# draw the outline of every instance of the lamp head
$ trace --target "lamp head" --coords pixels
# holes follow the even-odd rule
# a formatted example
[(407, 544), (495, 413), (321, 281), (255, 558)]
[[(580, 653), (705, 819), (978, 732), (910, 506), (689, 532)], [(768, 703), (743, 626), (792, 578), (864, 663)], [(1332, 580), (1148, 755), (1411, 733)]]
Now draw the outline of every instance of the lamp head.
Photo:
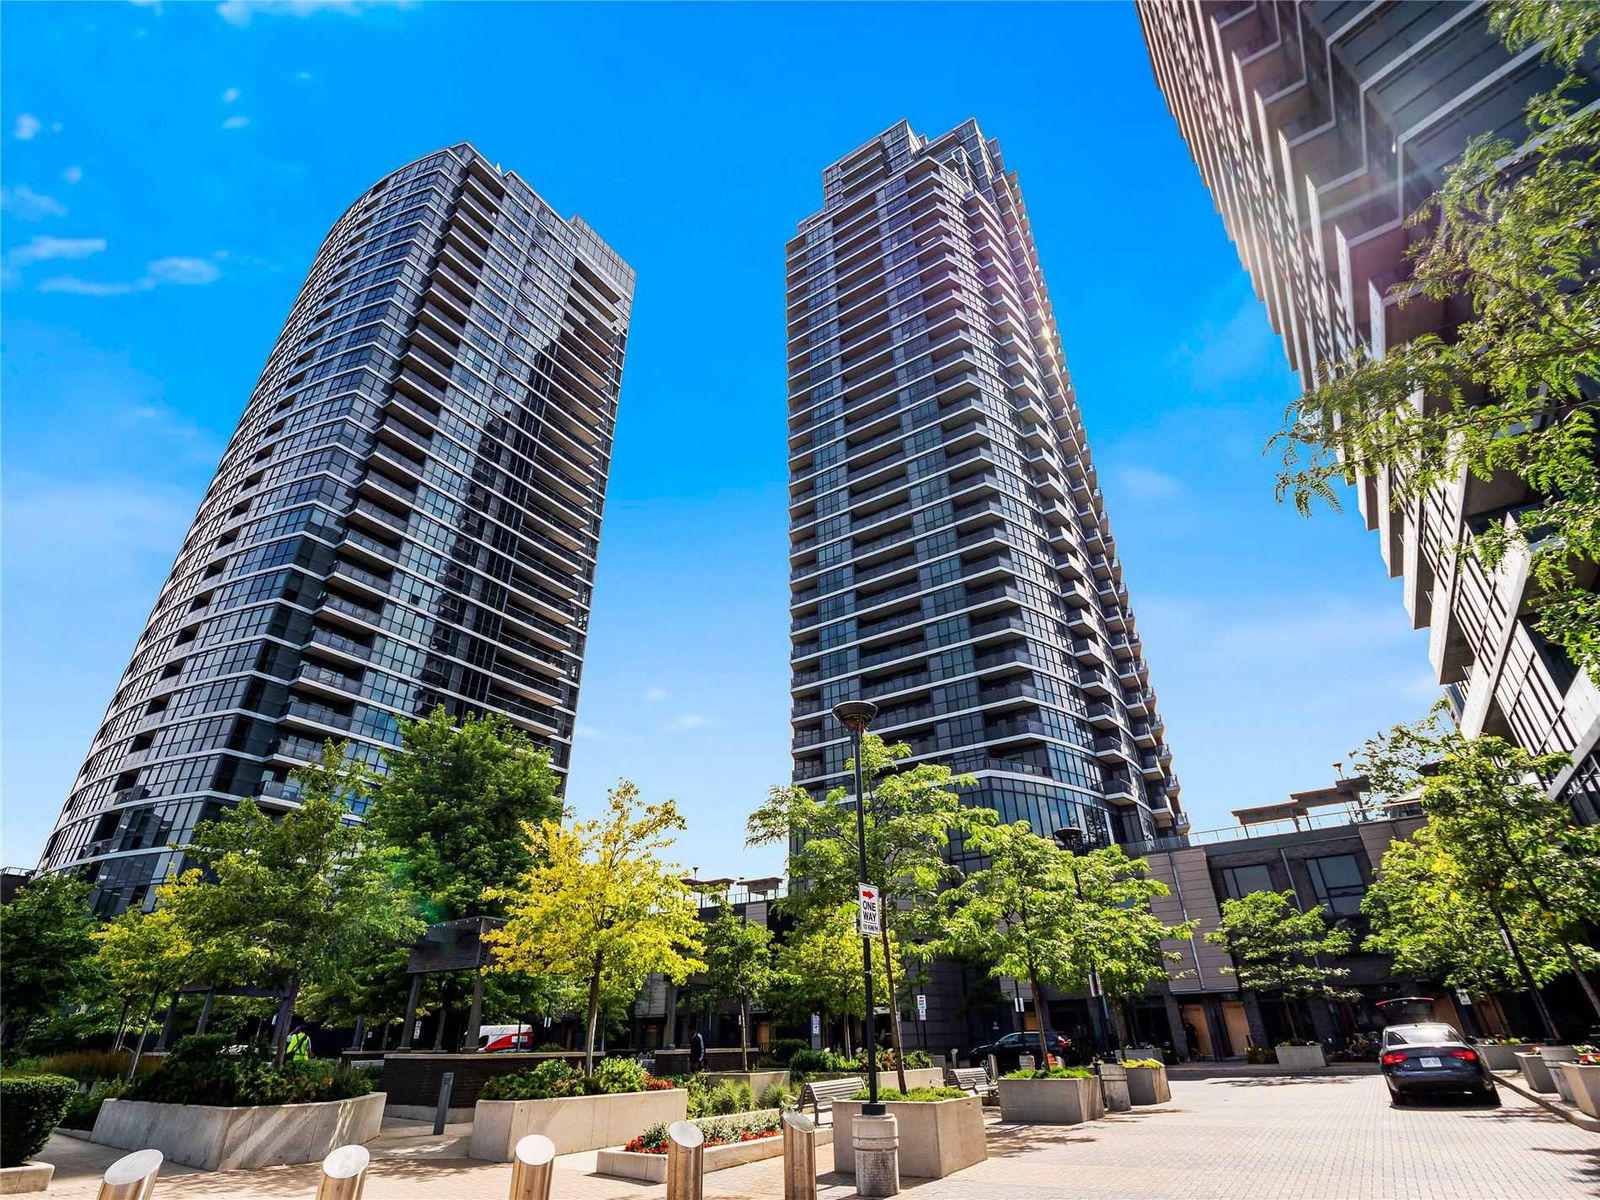
[(1067, 851), (1075, 854), (1081, 851), (1085, 843), (1085, 835), (1083, 829), (1077, 826), (1065, 826), (1054, 831), (1054, 836), (1057, 842)]
[(870, 701), (862, 700), (850, 700), (839, 703), (831, 710), (834, 717), (854, 733), (865, 733), (872, 719), (878, 713), (878, 706)]

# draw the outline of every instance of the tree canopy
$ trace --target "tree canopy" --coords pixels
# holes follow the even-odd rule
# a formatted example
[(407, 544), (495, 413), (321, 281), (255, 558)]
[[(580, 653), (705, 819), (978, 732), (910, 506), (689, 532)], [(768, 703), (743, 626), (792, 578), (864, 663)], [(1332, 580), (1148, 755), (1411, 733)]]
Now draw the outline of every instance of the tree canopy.
[[(865, 1012), (865, 998), (862, 938), (856, 926), (856, 904), (853, 900), (831, 909), (810, 911), (804, 923), (777, 947), (774, 957), (774, 973), (768, 996), (769, 1007), (789, 1019), (800, 1022), (813, 1012), (828, 1018), (844, 1018), (847, 1054), (850, 1050), (848, 1017)], [(898, 957), (899, 941), (891, 935), (889, 945), (893, 962), (886, 962), (883, 953), (873, 955), (874, 996), (889, 997), (888, 979)]]
[[(1218, 929), (1205, 935), (1207, 940), (1226, 949), (1233, 959), (1233, 969), (1241, 989), (1276, 993), (1288, 999), (1320, 994), (1328, 999), (1347, 998), (1354, 993), (1335, 985), (1349, 975), (1348, 969), (1319, 961), (1321, 955), (1335, 957), (1348, 953), (1354, 944), (1354, 935), (1342, 928), (1329, 928), (1323, 907), (1317, 905), (1303, 912), (1296, 907), (1292, 892), (1257, 891), (1223, 901)], [(1293, 1005), (1285, 1006), (1292, 1033), (1299, 1036)]]
[(586, 1068), (592, 1071), (595, 1032), (603, 999), (631, 1000), (649, 974), (657, 972), (679, 984), (706, 965), (697, 957), (702, 942), (701, 924), (677, 867), (661, 857), (685, 824), (673, 801), (641, 806), (637, 787), (625, 780), (610, 792), (607, 816), (601, 820), (564, 824), (548, 819), (523, 824), (527, 865), (513, 885), (488, 889), (484, 898), (504, 905), (507, 925), (484, 935), (496, 952), (490, 970), (582, 980), (587, 986)]
[(764, 924), (755, 924), (745, 919), (724, 899), (716, 918), (704, 929), (704, 955), (709, 996), (715, 1001), (735, 1001), (739, 1004), (741, 1069), (749, 1070), (749, 1026), (751, 1005), (764, 999), (772, 983), (772, 934)]
[(91, 886), (66, 874), (43, 874), (27, 880), (11, 903), (0, 907), (0, 1008), (7, 1042), (32, 1021), (71, 1000), (92, 977), (95, 921), (87, 905)]

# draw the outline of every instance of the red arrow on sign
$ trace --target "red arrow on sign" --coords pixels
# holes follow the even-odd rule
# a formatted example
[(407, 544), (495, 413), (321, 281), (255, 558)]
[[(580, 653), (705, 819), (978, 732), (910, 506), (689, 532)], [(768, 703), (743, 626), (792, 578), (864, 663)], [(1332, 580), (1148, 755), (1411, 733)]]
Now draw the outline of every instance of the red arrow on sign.
[(875, 894), (870, 890), (863, 890), (861, 893), (861, 898), (870, 900), (874, 898)]

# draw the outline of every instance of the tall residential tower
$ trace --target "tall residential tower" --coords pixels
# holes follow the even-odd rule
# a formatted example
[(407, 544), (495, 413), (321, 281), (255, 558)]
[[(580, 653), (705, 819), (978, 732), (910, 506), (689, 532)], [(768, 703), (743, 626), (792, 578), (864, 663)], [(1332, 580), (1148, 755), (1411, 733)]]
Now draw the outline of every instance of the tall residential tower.
[[(1141, 0), (1138, 9), (1155, 76), (1302, 383), (1313, 383), (1318, 366), (1365, 346), (1378, 355), (1422, 333), (1446, 330), (1464, 316), (1459, 306), (1419, 300), (1402, 305), (1391, 290), (1405, 275), (1406, 217), (1437, 189), (1471, 137), (1488, 132), (1520, 141), (1526, 133), (1525, 102), (1556, 84), (1562, 72), (1541, 62), (1539, 46), (1513, 54), (1489, 28), (1486, 6), (1476, 0), (1353, 3), (1232, 0)], [(1496, 572), (1452, 551), (1462, 539), (1539, 501), (1521, 480), (1507, 474), (1486, 482), (1470, 476), (1400, 508), (1392, 504), (1393, 481), (1387, 474), (1365, 478), (1356, 492), (1368, 528), (1375, 530), (1389, 575), (1403, 579), (1403, 599), (1416, 627), (1430, 630), (1430, 658), (1468, 733), (1498, 733), (1536, 752), (1571, 752), (1576, 763), (1552, 784), (1584, 820), (1600, 822), (1600, 690), (1533, 627), (1525, 558), (1514, 555)], [(1580, 103), (1600, 97), (1600, 66), (1590, 54)]]
[(1187, 826), (1133, 616), (1016, 177), (1007, 172), (998, 147), (970, 121), (931, 140), (899, 123), (825, 169), (823, 209), (802, 222), (788, 249), (789, 427), (795, 780), (819, 792), (847, 782), (848, 734), (828, 713), (842, 699), (867, 698), (881, 706), (873, 730), (980, 781), (970, 799), (1045, 833), (1076, 824), (1095, 842), (1141, 843)]
[(166, 848), (243, 795), (275, 808), (295, 803), (292, 769), (317, 757), (326, 739), (349, 739), (352, 755), (379, 767), (381, 752), (398, 741), (398, 721), (434, 708), (505, 715), (551, 750), (555, 768), (566, 771), (633, 288), (633, 271), (580, 219), (563, 220), (523, 181), (461, 144), (419, 160), (379, 181), (337, 221), (323, 244), (178, 555), (44, 851), (42, 869), (83, 871), (103, 913), (142, 903), (180, 856)]

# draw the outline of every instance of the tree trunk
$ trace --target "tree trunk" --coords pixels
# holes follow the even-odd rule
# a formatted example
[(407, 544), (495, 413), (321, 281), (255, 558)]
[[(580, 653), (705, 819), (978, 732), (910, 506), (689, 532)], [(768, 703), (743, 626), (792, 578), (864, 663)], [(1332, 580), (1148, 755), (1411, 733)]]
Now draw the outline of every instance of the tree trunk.
[(853, 1058), (852, 1044), (850, 1026), (851, 1018), (847, 1013), (843, 1020), (843, 1032), (844, 1052), (845, 1058)]
[(1600, 996), (1589, 979), (1578, 960), (1570, 943), (1563, 941), (1563, 951), (1576, 978), (1586, 997), (1598, 1016), (1600, 1014)]
[(594, 1047), (599, 1008), (602, 962), (601, 955), (597, 953), (593, 965), (593, 972), (590, 979), (586, 1023), (585, 1058), (585, 1074), (592, 1075), (594, 1070)]
[(1291, 1039), (1295, 1041), (1300, 1040), (1297, 1023), (1295, 1019), (1295, 1010), (1293, 998), (1285, 994), (1281, 996), (1282, 1005), (1289, 1026)]
[(127, 1078), (130, 1082), (134, 1079), (143, 1053), (150, 1023), (153, 1019), (158, 1002), (160, 993), (158, 989), (151, 993), (150, 1002), (144, 1020), (141, 1025), (140, 1036), (130, 1064), (129, 1072)]
[(749, 1054), (749, 1006), (747, 998), (740, 997), (740, 1031), (741, 1070), (746, 1072), (750, 1071)]
[(279, 1009), (279, 1019), (275, 1024), (273, 1044), (273, 1066), (280, 1068), (284, 1065), (288, 1039), (299, 986), (297, 973), (290, 975)]
[(1048, 1002), (1035, 970), (1030, 964), (1029, 981), (1034, 997), (1036, 1019), (1039, 1026), (1037, 1031), (1040, 1050), (1038, 1066), (1042, 1071), (1050, 1068), (1050, 1057), (1047, 1034), (1050, 1021), (1050, 1012)]
[(901, 1030), (900, 1012), (898, 1004), (897, 983), (891, 953), (888, 927), (886, 923), (880, 935), (884, 959), (888, 994), (887, 999), (890, 1012), (891, 1042), (896, 1062), (897, 1080), (900, 1092), (905, 1093), (907, 1088)]
[(112, 1049), (119, 1052), (123, 1047), (124, 1039), (126, 1031), (127, 1019), (130, 1003), (129, 997), (124, 996), (119, 1013), (117, 1030)]

